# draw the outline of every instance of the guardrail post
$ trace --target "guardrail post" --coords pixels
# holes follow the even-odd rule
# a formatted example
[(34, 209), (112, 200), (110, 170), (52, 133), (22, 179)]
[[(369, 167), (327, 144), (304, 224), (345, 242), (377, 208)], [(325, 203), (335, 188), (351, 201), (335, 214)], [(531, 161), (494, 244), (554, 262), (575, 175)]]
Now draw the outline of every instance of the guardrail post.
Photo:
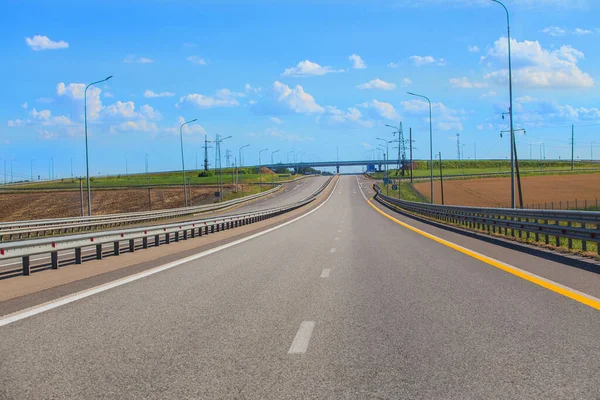
[(211, 225), (211, 233), (214, 233), (215, 231), (215, 225), (213, 225), (215, 224)]
[(154, 238), (154, 246), (156, 247), (160, 246), (160, 235), (155, 235)]
[(22, 267), (23, 275), (25, 276), (29, 276), (30, 274), (30, 256), (23, 256), (22, 259)]
[(75, 248), (75, 263), (78, 264), (82, 264), (82, 251), (81, 247), (77, 247), (79, 248)]
[(51, 268), (53, 269), (57, 269), (59, 268), (58, 259), (58, 253), (57, 251), (53, 251), (52, 253), (51, 251)]
[(196, 233), (195, 228), (193, 228), (190, 230), (190, 234), (191, 238), (195, 238)]
[(199, 227), (198, 230), (198, 236), (202, 237), (201, 236), (203, 235), (202, 231), (202, 227)]
[(135, 241), (134, 239), (130, 239), (129, 242), (129, 252), (133, 253), (134, 251), (135, 253)]
[(179, 233), (177, 230), (175, 233), (174, 241), (177, 242), (179, 241)]
[(113, 246), (114, 248), (114, 252), (113, 252), (115, 256), (121, 255), (120, 254), (120, 243), (119, 241), (115, 241)]
[[(568, 240), (568, 249), (572, 249), (573, 245), (572, 247), (573, 242), (571, 237), (569, 237)], [(569, 222), (568, 225), (568, 227), (572, 227), (572, 222)]]
[(165, 235), (165, 242), (166, 244), (170, 244), (170, 233), (167, 232)]
[(183, 235), (183, 240), (187, 240), (187, 231), (185, 228), (182, 233)]
[(147, 237), (143, 237), (142, 240), (143, 249), (147, 249), (148, 247), (148, 239)]
[(96, 247), (96, 258), (97, 260), (101, 260), (103, 258), (102, 249), (102, 244), (97, 244)]

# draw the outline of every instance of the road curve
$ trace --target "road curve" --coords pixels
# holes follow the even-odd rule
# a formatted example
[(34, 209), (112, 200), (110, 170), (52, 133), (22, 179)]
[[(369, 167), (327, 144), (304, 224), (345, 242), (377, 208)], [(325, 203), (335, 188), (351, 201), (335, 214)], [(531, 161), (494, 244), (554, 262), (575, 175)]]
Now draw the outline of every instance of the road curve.
[[(329, 200), (315, 211), (280, 228), (162, 272), (113, 288), (34, 316), (0, 327), (0, 398), (117, 398), (140, 399), (200, 398), (294, 399), (301, 398), (521, 399), (597, 398), (600, 381), (600, 319), (596, 310), (489, 265), (404, 228), (379, 213), (366, 202), (356, 177), (344, 176)], [(546, 262), (525, 254), (517, 267), (541, 268)], [(576, 275), (600, 286), (596, 275), (586, 271), (568, 269), (570, 275)], [(470, 237), (461, 244), (479, 246)]]

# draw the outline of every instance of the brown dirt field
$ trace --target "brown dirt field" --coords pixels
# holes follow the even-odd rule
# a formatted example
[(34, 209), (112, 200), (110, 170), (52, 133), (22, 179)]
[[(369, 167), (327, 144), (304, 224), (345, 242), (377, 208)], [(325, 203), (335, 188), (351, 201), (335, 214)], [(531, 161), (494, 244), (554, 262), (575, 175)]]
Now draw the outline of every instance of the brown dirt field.
[[(596, 199), (600, 199), (600, 174), (583, 174), (576, 175), (534, 176), (521, 178), (523, 195), (523, 202), (525, 206), (534, 204), (536, 209), (540, 203), (543, 208), (545, 202), (550, 209), (550, 204), (554, 201), (554, 209), (560, 208), (558, 202), (562, 202), (562, 208), (567, 209), (566, 201), (569, 201), (569, 208), (575, 208), (575, 199), (577, 199), (579, 208), (583, 208), (584, 200), (588, 200), (588, 206), (595, 205)], [(444, 180), (444, 190), (445, 204), (455, 205), (491, 207), (510, 207), (510, 178), (485, 178), (481, 179), (457, 180)], [(429, 182), (414, 183), (414, 187), (428, 199), (431, 187)], [(434, 181), (435, 199), (437, 204), (441, 203), (441, 190), (439, 181)]]
[[(80, 216), (80, 191), (68, 191), (13, 192), (0, 193), (0, 221), (9, 221)], [(92, 214), (97, 215), (128, 212), (144, 211), (148, 210), (148, 193), (147, 188), (134, 189), (92, 190)], [(183, 189), (175, 187), (167, 188), (151, 188), (151, 201), (153, 210), (181, 207), (183, 202)], [(215, 188), (208, 188), (192, 187), (192, 201), (193, 205), (213, 203)], [(87, 196), (84, 191), (84, 208), (87, 213)], [(232, 190), (233, 186), (225, 185), (225, 194)]]

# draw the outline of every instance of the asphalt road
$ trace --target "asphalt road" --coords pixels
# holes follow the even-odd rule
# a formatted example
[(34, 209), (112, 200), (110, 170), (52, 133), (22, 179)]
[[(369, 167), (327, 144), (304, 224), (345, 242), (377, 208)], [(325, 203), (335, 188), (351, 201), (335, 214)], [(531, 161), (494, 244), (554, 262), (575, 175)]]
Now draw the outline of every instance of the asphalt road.
[[(496, 268), (408, 230), (376, 212), (363, 198), (356, 177), (344, 176), (329, 201), (305, 217), (273, 231), (184, 264), (4, 326), (0, 330), (0, 398), (166, 399), (170, 398), (333, 399), (343, 398), (362, 399), (505, 399), (598, 399), (600, 383), (600, 321), (597, 310)], [(531, 255), (523, 263), (545, 264)], [(585, 271), (569, 270), (582, 278)]]
[[(192, 217), (187, 216), (184, 218), (175, 219), (178, 221), (184, 221), (208, 217), (234, 215), (242, 213), (261, 210), (289, 204), (303, 200), (305, 198), (315, 191), (325, 182), (328, 177), (322, 176), (317, 176), (283, 184), (283, 188), (276, 193), (242, 205), (233, 209), (211, 213), (205, 213)], [(0, 261), (0, 278), (9, 275), (13, 275), (15, 271), (21, 268), (21, 259), (9, 259)], [(39, 255), (32, 257), (31, 264), (32, 268), (47, 266), (50, 262), (50, 255)], [(74, 251), (67, 251), (59, 252), (59, 262), (74, 259)], [(96, 249), (92, 246), (87, 248), (82, 249), (84, 255), (94, 254)], [(152, 225), (172, 223), (176, 220), (165, 220), (149, 224)], [(141, 247), (142, 241), (138, 240), (135, 244)], [(265, 191), (271, 188), (265, 185)]]

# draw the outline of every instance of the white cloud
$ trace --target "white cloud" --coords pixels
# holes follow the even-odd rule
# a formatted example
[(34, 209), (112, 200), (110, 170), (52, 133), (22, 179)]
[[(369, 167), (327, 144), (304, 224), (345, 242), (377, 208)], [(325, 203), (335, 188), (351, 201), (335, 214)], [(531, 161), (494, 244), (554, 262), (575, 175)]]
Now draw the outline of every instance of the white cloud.
[(386, 82), (378, 78), (357, 86), (357, 88), (362, 89), (372, 89), (391, 90), (395, 89), (396, 85), (395, 84)]
[(339, 72), (343, 72), (343, 70), (336, 70), (331, 67), (327, 66), (322, 66), (316, 63), (307, 60), (299, 62), (295, 67), (285, 69), (281, 76), (287, 76), (300, 77), (313, 76), (324, 75), (330, 73)]
[(468, 46), (468, 51), (471, 52), (475, 53), (479, 53), (480, 51), (479, 47), (475, 45), (471, 46), (472, 45)]
[(578, 28), (577, 27), (574, 31), (574, 34), (580, 36), (592, 34), (593, 32), (590, 30)]
[(550, 26), (541, 30), (542, 33), (545, 33), (551, 36), (563, 36), (567, 33), (565, 29), (555, 26)]
[(443, 66), (446, 65), (446, 61), (442, 58), (440, 59), (436, 59), (432, 56), (421, 56), (415, 55), (408, 58), (418, 67), (430, 64), (434, 64), (439, 66)]
[(118, 101), (104, 108), (100, 114), (103, 120), (113, 121), (127, 119), (137, 119), (141, 121), (144, 120), (158, 120), (162, 118), (162, 114), (149, 105), (142, 105), (137, 111), (133, 101), (124, 102)]
[(14, 120), (9, 120), (7, 124), (8, 127), (17, 128), (15, 127), (20, 127), (25, 125), (30, 121), (25, 121), (20, 119), (16, 119)]
[(273, 122), (277, 124), (281, 124), (282, 122), (279, 118), (275, 117), (270, 117), (270, 120)]
[(113, 98), (114, 96), (115, 95), (109, 92), (104, 92), (103, 95), (106, 98)]
[(181, 108), (186, 105), (190, 105), (200, 109), (204, 109), (220, 107), (234, 107), (239, 106), (239, 102), (235, 98), (243, 95), (243, 94), (231, 92), (229, 89), (220, 89), (214, 97), (200, 94), (189, 94), (180, 98), (179, 102), (175, 104), (177, 108)]
[[(184, 125), (182, 129), (182, 134), (190, 136), (195, 135), (206, 134), (206, 131), (199, 123), (195, 122), (196, 123)], [(181, 126), (186, 120), (183, 116), (179, 116), (176, 123), (176, 127), (172, 130), (177, 134), (179, 134), (179, 130)]]
[(51, 140), (56, 138), (57, 137), (56, 133), (43, 129), (36, 129), (39, 138), (45, 140)]
[(69, 47), (68, 43), (62, 40), (57, 42), (51, 40), (46, 36), (36, 35), (32, 38), (25, 38), (27, 44), (31, 49), (35, 51), (46, 50), (65, 49)]
[(47, 120), (49, 119), (51, 115), (51, 111), (49, 110), (42, 110), (38, 112), (34, 107), (30, 112), (30, 116), (34, 119), (37, 120)]
[(367, 65), (366, 64), (359, 55), (353, 54), (350, 57), (349, 55), (349, 60), (352, 61), (352, 68), (357, 69), (363, 69), (367, 68)]
[(146, 90), (144, 93), (144, 97), (149, 98), (168, 97), (176, 96), (175, 95), (175, 93), (171, 92), (162, 92), (156, 93), (151, 90)]
[(22, 108), (26, 109), (28, 108), (28, 104), (29, 103), (25, 102), (21, 105), (22, 107)]
[(186, 58), (186, 60), (196, 65), (204, 66), (207, 64), (205, 60), (198, 56), (194, 55)]
[(484, 98), (493, 97), (497, 96), (497, 92), (492, 90), (488, 92), (481, 95), (480, 98)]
[(127, 55), (124, 60), (125, 63), (138, 63), (143, 64), (152, 63), (155, 61), (146, 57), (138, 57), (135, 55)]
[(372, 127), (374, 122), (363, 120), (362, 117), (362, 113), (355, 107), (349, 107), (345, 112), (331, 106), (325, 106), (324, 113), (317, 118), (317, 122), (321, 127), (336, 129), (343, 129), (365, 127)]
[(111, 126), (109, 131), (113, 134), (120, 132), (133, 132), (137, 131), (144, 132), (158, 132), (158, 126), (153, 122), (145, 120), (139, 120), (135, 121), (126, 121), (120, 124)]
[[(527, 87), (562, 88), (573, 88), (594, 87), (594, 80), (590, 75), (581, 71), (577, 65), (580, 60), (584, 58), (584, 54), (570, 46), (563, 46), (555, 50), (544, 50), (538, 41), (525, 41), (521, 42), (511, 39), (513, 59), (513, 79), (516, 84)], [(507, 38), (500, 38), (488, 52), (487, 56), (482, 57), (482, 61), (490, 68), (499, 67), (504, 69), (491, 72), (484, 76), (488, 79), (499, 84), (505, 84), (508, 79), (508, 72), (505, 68), (508, 51)]]
[(262, 91), (262, 88), (258, 87), (253, 87), (248, 83), (246, 83), (244, 89), (247, 93), (258, 93)]
[(375, 119), (383, 119), (396, 120), (400, 118), (396, 111), (392, 105), (388, 103), (382, 102), (375, 100), (371, 100), (373, 101), (363, 103), (358, 105), (358, 107), (368, 109), (370, 116)]
[(389, 62), (391, 63), (387, 64), (387, 67), (394, 69), (400, 68), (399, 67), (400, 65), (399, 64), (394, 62)]
[(471, 89), (474, 88), (484, 88), (488, 87), (488, 83), (482, 82), (472, 82), (466, 77), (462, 77), (460, 78), (451, 78), (449, 81), (452, 87), (457, 88)]
[[(441, 103), (432, 103), (432, 113), (433, 121), (438, 129), (443, 130), (448, 130), (463, 131), (463, 126), (462, 122), (467, 118), (463, 115), (467, 112), (452, 109)], [(429, 120), (429, 103), (423, 100), (417, 99), (407, 101), (403, 101), (402, 105), (405, 112), (411, 114), (424, 117), (423, 121), (428, 122)]]
[(529, 96), (526, 96), (516, 99), (515, 108), (520, 110), (515, 116), (518, 123), (525, 126), (541, 126), (549, 124), (554, 125), (558, 125), (576, 123), (596, 122), (600, 121), (600, 109), (595, 107), (564, 105), (558, 104), (553, 101), (538, 99)]
[(273, 85), (273, 91), (276, 101), (284, 105), (289, 109), (295, 112), (308, 114), (315, 113), (321, 113), (325, 110), (321, 106), (317, 104), (313, 96), (305, 92), (302, 86), (298, 85), (292, 88), (276, 80)]
[(36, 102), (43, 103), (53, 103), (55, 100), (53, 98), (43, 97), (41, 98), (36, 99)]
[(249, 136), (254, 137), (266, 137), (278, 139), (292, 142), (311, 141), (315, 139), (307, 136), (301, 136), (297, 134), (291, 134), (279, 129), (275, 128), (267, 128), (264, 133), (257, 134), (255, 133), (249, 133)]
[(541, 32), (556, 37), (570, 35), (574, 35), (578, 36), (589, 35), (594, 32), (591, 30), (580, 28), (576, 28), (571, 31), (567, 29), (560, 27), (554, 26), (550, 26), (541, 30)]

